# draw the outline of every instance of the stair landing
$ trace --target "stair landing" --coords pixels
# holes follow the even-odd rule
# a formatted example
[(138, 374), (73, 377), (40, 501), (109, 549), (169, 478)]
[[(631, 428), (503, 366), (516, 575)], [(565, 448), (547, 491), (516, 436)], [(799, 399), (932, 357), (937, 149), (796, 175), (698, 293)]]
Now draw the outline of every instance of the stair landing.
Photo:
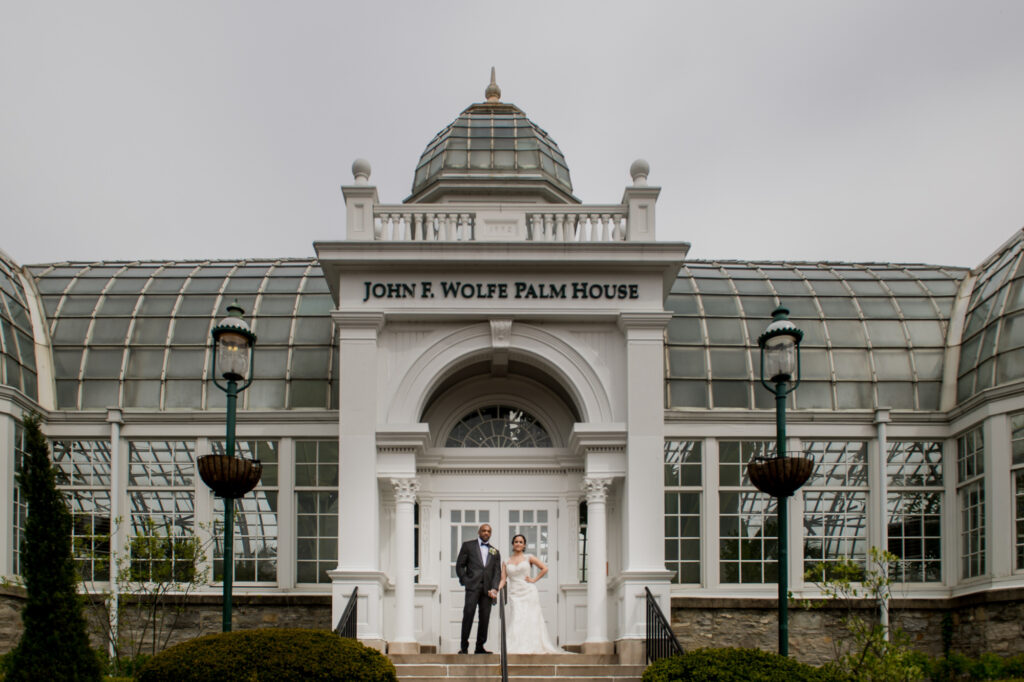
[[(574, 654), (544, 654), (528, 655), (514, 654), (509, 656), (509, 679), (527, 682), (640, 682), (644, 666), (619, 664), (618, 655)], [(495, 654), (395, 654), (388, 656), (395, 665), (400, 682), (439, 682), (443, 680), (454, 680), (458, 682), (493, 682), (500, 677), (500, 657)]]

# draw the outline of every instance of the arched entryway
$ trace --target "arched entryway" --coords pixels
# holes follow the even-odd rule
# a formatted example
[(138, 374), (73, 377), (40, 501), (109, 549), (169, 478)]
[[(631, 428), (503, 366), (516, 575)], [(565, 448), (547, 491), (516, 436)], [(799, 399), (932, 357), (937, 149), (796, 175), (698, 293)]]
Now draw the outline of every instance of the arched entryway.
[[(563, 643), (580, 637), (570, 630), (561, 608), (565, 589), (578, 586), (576, 546), (579, 529), (575, 512), (580, 496), (581, 464), (569, 451), (568, 440), (577, 416), (563, 389), (540, 378), (519, 371), (499, 378), (487, 371), (463, 372), (460, 379), (442, 383), (423, 414), (423, 421), (430, 426), (431, 443), (418, 470), (421, 500), (428, 500), (437, 517), (426, 521), (436, 527), (435, 541), (421, 549), (421, 557), (437, 558), (436, 570), (439, 608), (435, 618), (441, 652), (458, 651), (464, 594), (453, 569), (461, 543), (476, 536), (478, 527), (485, 522), (493, 528), (492, 545), (500, 551), (503, 560), (509, 557), (511, 538), (517, 533), (527, 537), (527, 551), (547, 563), (550, 572), (538, 585), (543, 609), (552, 637)], [(497, 610), (492, 611), (491, 647), (497, 647)]]

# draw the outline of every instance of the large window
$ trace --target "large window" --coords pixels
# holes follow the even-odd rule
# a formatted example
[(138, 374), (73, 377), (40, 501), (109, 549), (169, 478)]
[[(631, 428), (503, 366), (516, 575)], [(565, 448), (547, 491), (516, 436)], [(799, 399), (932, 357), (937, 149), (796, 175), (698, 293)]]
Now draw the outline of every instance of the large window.
[(1011, 450), (1015, 505), (1015, 565), (1017, 570), (1024, 570), (1024, 413), (1019, 413), (1011, 416), (1010, 420), (1011, 436)]
[(111, 457), (109, 441), (70, 440), (52, 442), (52, 458), (57, 471), (57, 482), (67, 499), (72, 517), (72, 541), (76, 564), (83, 579), (93, 581), (109, 581), (111, 520), (110, 511)]
[[(235, 500), (233, 536), (234, 579), (239, 582), (277, 582), (278, 530), (278, 445), (277, 441), (257, 440), (236, 441), (236, 456), (259, 460), (262, 465), (262, 473), (258, 486), (250, 493)], [(217, 497), (214, 506), (214, 581), (223, 581), (224, 538), (223, 529), (224, 499)], [(211, 442), (212, 449), (215, 454), (226, 454), (224, 441)]]
[(673, 572), (672, 583), (700, 583), (701, 493), (702, 479), (702, 444), (698, 441), (666, 441), (664, 452), (665, 512), (665, 546), (666, 568)]
[(725, 583), (773, 583), (777, 581), (778, 541), (777, 508), (776, 499), (757, 490), (751, 483), (747, 475), (747, 463), (755, 456), (775, 456), (775, 443), (768, 441), (749, 441), (739, 442), (721, 441), (719, 445), (719, 524), (720, 582)]
[(942, 443), (937, 441), (894, 441), (889, 444), (886, 467), (888, 492), (887, 497), (887, 521), (888, 551), (900, 558), (890, 569), (890, 577), (899, 582), (938, 582), (942, 581), (941, 558), (941, 537), (943, 492)]
[(961, 547), (961, 578), (969, 578), (983, 575), (986, 571), (986, 529), (984, 475), (984, 442), (982, 426), (979, 426), (957, 437), (957, 488), (960, 507), (961, 523), (960, 527)]
[(190, 441), (129, 441), (129, 473), (128, 488), (131, 537), (129, 541), (132, 576), (139, 580), (158, 580), (165, 576), (187, 579), (191, 573), (193, 557), (191, 539), (194, 535), (195, 515), (194, 493), (195, 467), (195, 443)]
[[(862, 441), (805, 442), (804, 451), (812, 457), (815, 463), (814, 472), (804, 491), (804, 569), (818, 579), (828, 577), (829, 566), (845, 558), (862, 564), (866, 561), (867, 529), (867, 443)], [(824, 564), (824, 571), (818, 570), (819, 564)]]
[(326, 572), (337, 567), (339, 455), (337, 440), (325, 441), (296, 441), (295, 449), (296, 546), (296, 578), (298, 583), (329, 583), (330, 579)]
[(18, 482), (17, 474), (21, 472), (26, 455), (25, 448), (25, 429), (19, 422), (15, 427), (14, 450), (14, 467), (16, 475), (12, 488), (12, 550), (13, 560), (12, 570), (15, 575), (21, 575), (21, 543), (24, 537), (28, 513), (27, 502)]

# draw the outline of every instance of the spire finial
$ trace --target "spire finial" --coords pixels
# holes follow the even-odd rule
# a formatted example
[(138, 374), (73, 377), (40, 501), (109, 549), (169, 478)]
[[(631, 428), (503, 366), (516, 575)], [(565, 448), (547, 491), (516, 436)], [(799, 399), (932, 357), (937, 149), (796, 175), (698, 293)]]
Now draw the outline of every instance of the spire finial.
[(486, 101), (495, 103), (500, 102), (501, 90), (496, 81), (495, 68), (492, 65), (490, 83), (485, 90), (485, 95)]

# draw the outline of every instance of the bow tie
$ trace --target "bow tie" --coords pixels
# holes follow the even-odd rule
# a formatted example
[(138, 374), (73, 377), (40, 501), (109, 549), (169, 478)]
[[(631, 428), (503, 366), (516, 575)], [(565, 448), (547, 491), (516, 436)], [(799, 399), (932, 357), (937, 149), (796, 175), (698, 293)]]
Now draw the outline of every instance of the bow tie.
[(481, 542), (480, 545), (484, 547), (490, 547), (489, 543), (485, 542)]

